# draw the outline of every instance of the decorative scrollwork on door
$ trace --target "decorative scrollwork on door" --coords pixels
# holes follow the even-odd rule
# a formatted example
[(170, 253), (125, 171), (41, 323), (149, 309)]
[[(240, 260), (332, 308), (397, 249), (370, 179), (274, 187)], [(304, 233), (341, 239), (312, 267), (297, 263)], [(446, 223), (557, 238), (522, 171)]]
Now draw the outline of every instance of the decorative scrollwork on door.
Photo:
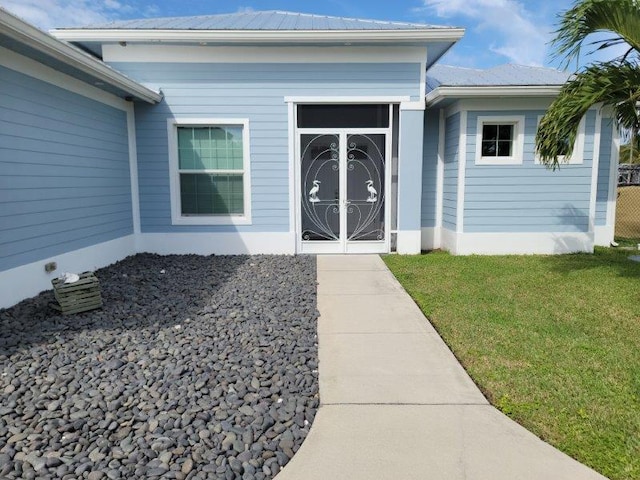
[(385, 134), (374, 134), (368, 135), (354, 134), (347, 137), (347, 224), (347, 241), (367, 240), (372, 241), (385, 239), (384, 223), (385, 183)]
[(340, 239), (339, 174), (339, 139), (338, 135), (323, 134), (319, 135), (303, 134), (301, 138), (301, 155), (300, 159), (302, 176), (301, 181), (302, 196), (301, 200), (302, 222), (302, 230), (301, 234), (303, 240), (336, 241)]

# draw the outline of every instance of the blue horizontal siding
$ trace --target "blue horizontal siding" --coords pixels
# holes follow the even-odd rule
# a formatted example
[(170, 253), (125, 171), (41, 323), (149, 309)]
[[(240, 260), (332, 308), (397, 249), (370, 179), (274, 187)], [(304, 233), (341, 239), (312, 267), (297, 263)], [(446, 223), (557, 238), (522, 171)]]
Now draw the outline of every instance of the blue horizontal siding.
[(423, 158), (422, 185), (422, 198), (421, 221), (422, 227), (434, 227), (436, 223), (437, 172), (439, 133), (439, 110), (428, 110), (425, 112), (424, 131)]
[(444, 176), (443, 189), (443, 227), (447, 229), (455, 231), (457, 227), (457, 205), (458, 183), (459, 144), (460, 138), (460, 114), (457, 113), (445, 119), (445, 126)]
[(611, 164), (611, 156), (613, 136), (613, 120), (609, 118), (603, 118), (601, 126), (601, 137), (597, 187), (596, 202), (595, 225), (600, 226), (606, 225), (607, 221), (607, 208), (609, 193), (610, 170)]
[[(588, 221), (595, 126), (595, 111), (590, 111), (587, 115), (585, 129), (584, 164), (562, 165), (559, 170), (551, 171), (543, 165), (535, 164), (535, 136), (538, 118), (544, 111), (468, 111), (467, 136), (467, 148), (465, 188), (464, 232), (587, 232), (589, 227)], [(484, 115), (521, 115), (525, 116), (523, 165), (475, 165), (477, 118)]]
[[(114, 67), (141, 82), (163, 90), (164, 99), (161, 104), (153, 106), (136, 104), (136, 122), (141, 214), (141, 225), (143, 232), (223, 232), (227, 231), (252, 232), (280, 232), (289, 230), (289, 190), (288, 113), (284, 96), (408, 96), (417, 99), (420, 91), (420, 64), (221, 64), (113, 63)], [(171, 224), (167, 130), (167, 118), (184, 117), (233, 118), (248, 118), (250, 123), (252, 206), (252, 226), (188, 226)]]
[(0, 271), (118, 238), (133, 233), (126, 113), (122, 111), (4, 67), (0, 69)]
[(399, 151), (402, 152), (399, 167), (399, 176), (398, 183), (401, 187), (398, 192), (398, 230), (413, 231), (419, 231), (421, 227), (422, 172), (423, 158), (424, 124), (424, 112), (420, 110), (400, 110), (400, 118)]

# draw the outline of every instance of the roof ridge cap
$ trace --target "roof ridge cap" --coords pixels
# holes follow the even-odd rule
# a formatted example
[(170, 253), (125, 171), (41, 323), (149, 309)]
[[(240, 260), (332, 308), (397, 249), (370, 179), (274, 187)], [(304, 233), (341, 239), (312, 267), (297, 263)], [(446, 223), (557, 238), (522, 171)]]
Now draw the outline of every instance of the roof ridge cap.
[(565, 71), (554, 67), (550, 67), (541, 65), (529, 65), (513, 63), (504, 63), (490, 68), (489, 70), (501, 67), (507, 66), (511, 66), (519, 68), (523, 68), (541, 70), (550, 71), (565, 72)]
[(258, 10), (197, 15), (183, 15), (152, 17), (147, 17), (124, 19), (116, 19), (104, 22), (90, 24), (78, 27), (58, 27), (59, 30), (80, 28), (83, 29), (99, 27), (103, 27), (112, 24), (119, 24), (129, 22), (136, 22), (150, 20), (160, 21), (169, 20), (206, 19), (212, 19), (218, 17), (226, 17), (246, 15), (275, 14), (313, 18), (321, 18), (382, 25), (389, 25), (413, 27), (419, 27), (427, 29), (437, 29), (458, 28), (445, 25), (434, 25), (425, 23), (407, 22), (366, 18), (360, 18), (321, 14), (272, 9), (270, 10)]

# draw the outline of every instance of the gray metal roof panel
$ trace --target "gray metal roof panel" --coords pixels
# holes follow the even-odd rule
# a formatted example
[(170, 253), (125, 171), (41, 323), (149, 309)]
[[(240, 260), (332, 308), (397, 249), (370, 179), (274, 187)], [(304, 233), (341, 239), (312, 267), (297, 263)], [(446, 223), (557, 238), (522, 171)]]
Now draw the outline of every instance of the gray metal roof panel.
[(562, 85), (571, 77), (569, 73), (550, 68), (508, 64), (501, 65), (485, 70), (443, 65), (438, 64), (432, 67), (427, 73), (427, 90), (430, 91), (441, 86), (458, 87), (491, 86), (529, 86)]
[(91, 29), (125, 29), (164, 30), (253, 30), (303, 30), (307, 31), (320, 30), (419, 30), (429, 29), (452, 28), (447, 26), (413, 23), (348, 18), (281, 11), (256, 11), (252, 12), (185, 17), (154, 18), (117, 21), (106, 23), (88, 25), (74, 28)]

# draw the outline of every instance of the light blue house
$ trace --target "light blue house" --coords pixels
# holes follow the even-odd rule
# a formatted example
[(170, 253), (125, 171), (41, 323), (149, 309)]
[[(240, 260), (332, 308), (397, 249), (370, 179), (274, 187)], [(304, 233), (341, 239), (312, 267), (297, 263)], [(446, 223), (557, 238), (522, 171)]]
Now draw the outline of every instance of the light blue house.
[[(102, 266), (137, 252), (178, 253), (419, 253), (421, 249), (443, 248), (457, 254), (524, 253), (559, 253), (590, 250), (613, 239), (618, 136), (609, 112), (595, 108), (585, 116), (573, 155), (559, 171), (551, 172), (535, 160), (534, 139), (537, 123), (568, 75), (553, 70), (509, 65), (483, 71), (437, 65), (438, 60), (464, 35), (462, 29), (429, 25), (348, 19), (282, 12), (257, 12), (185, 18), (135, 20), (54, 31), (51, 37), (0, 9), (0, 308), (50, 287), (50, 279), (61, 271), (80, 271)], [(56, 273), (45, 273), (44, 265), (56, 261)]]

